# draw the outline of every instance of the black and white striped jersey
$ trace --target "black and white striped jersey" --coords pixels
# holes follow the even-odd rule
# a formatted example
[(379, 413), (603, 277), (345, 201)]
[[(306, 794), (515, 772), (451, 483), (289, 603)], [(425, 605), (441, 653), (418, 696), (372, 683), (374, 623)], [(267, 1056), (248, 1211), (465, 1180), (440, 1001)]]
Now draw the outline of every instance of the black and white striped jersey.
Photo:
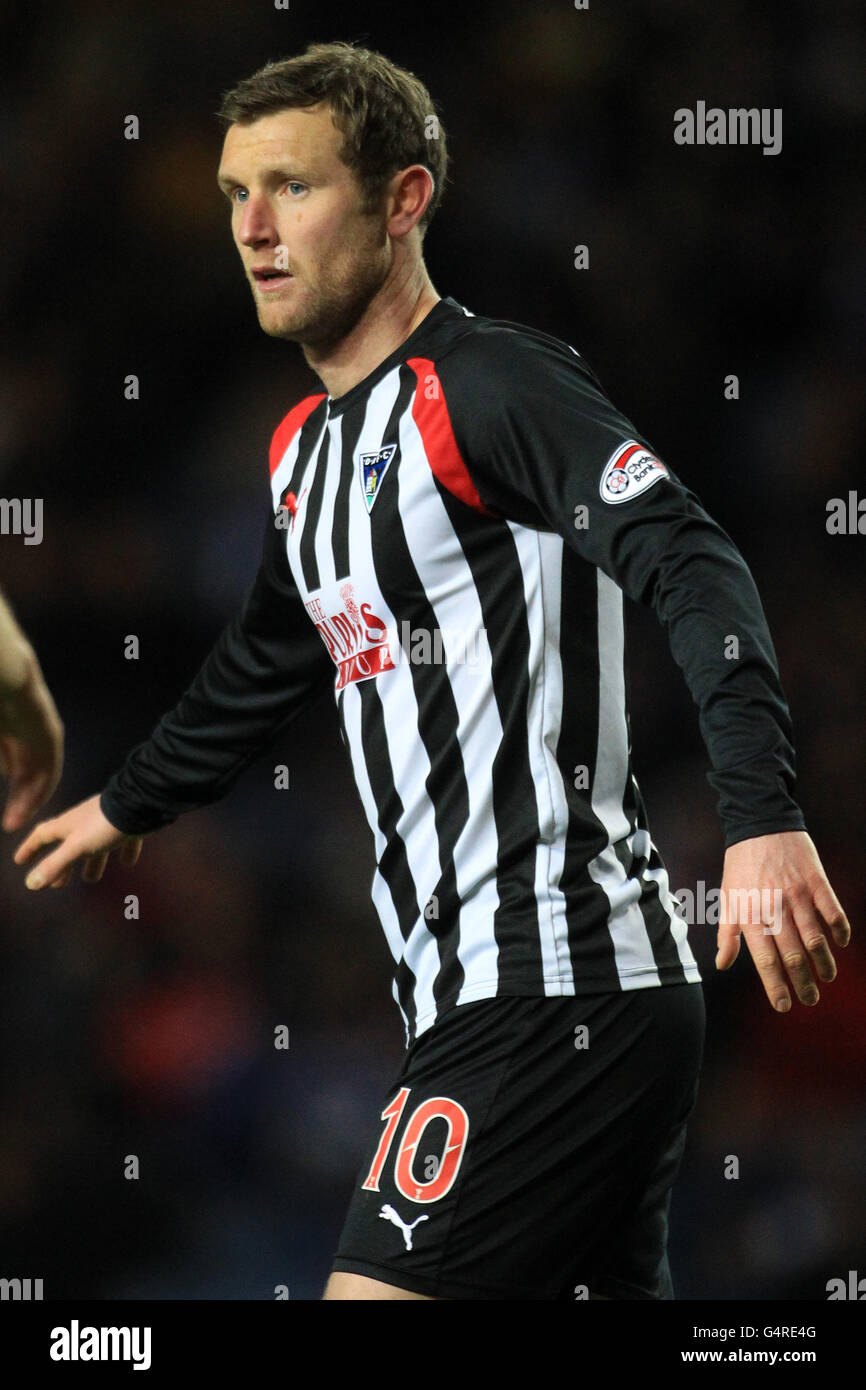
[(623, 595), (653, 606), (696, 702), (727, 844), (768, 832), (806, 828), (794, 795), (793, 732), (762, 607), (748, 569), (729, 537), (607, 396), (576, 349), (532, 328), (474, 315), (444, 297), (396, 351), (341, 398), (313, 394), (291, 409), (271, 445), (271, 494), (261, 567), (242, 611), (228, 624), (181, 701), (132, 752), (101, 794), (102, 811), (122, 831), (143, 834), (225, 794), (245, 766), (329, 684), (334, 688), (342, 733), (376, 848), (372, 896), (396, 964), (393, 989), (411, 1041), (453, 1005), (498, 995), (567, 995), (699, 981), (700, 977), (633, 774), (625, 672)]

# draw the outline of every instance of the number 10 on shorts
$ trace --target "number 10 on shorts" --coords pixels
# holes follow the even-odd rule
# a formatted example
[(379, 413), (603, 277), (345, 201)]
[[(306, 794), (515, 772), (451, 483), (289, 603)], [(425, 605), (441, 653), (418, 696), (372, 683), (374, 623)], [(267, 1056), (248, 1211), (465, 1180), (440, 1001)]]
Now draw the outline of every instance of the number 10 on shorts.
[[(419, 1104), (409, 1117), (394, 1164), (394, 1181), (399, 1192), (408, 1200), (418, 1203), (429, 1203), (441, 1199), (452, 1187), (460, 1167), (468, 1135), (469, 1122), (466, 1112), (460, 1104), (446, 1097), (433, 1097)], [(367, 1177), (361, 1186), (364, 1190), (379, 1191), (379, 1180), (412, 1088), (402, 1088), (380, 1116), (386, 1125)], [(444, 1148), (434, 1176), (428, 1181), (419, 1181), (412, 1169), (423, 1134), (428, 1124), (436, 1118), (444, 1119), (448, 1127)]]

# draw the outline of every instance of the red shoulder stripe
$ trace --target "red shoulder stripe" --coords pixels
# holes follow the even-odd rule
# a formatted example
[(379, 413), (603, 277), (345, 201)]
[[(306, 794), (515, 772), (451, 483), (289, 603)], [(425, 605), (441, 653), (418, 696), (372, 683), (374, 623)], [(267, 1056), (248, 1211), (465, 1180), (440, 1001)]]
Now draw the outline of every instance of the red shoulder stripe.
[[(470, 476), (455, 439), (440, 379), (431, 360), (419, 357), (406, 360), (419, 381), (412, 403), (412, 414), (421, 435), (432, 472), (442, 484), (458, 499), (485, 516), (498, 517), (498, 513), (483, 503)], [(430, 390), (431, 381), (436, 387)]]
[(293, 438), (309, 416), (326, 396), (326, 392), (304, 398), (291, 409), (278, 426), (272, 437), (269, 454), (269, 469), (272, 476)]

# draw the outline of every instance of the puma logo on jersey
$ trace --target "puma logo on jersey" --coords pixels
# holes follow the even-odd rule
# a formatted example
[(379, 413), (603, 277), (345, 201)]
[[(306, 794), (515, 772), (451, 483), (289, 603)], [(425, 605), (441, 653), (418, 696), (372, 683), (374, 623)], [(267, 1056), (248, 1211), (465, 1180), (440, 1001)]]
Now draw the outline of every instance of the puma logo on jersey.
[(411, 1251), (413, 1247), (412, 1240), (412, 1231), (420, 1222), (428, 1220), (427, 1215), (422, 1215), (410, 1224), (405, 1223), (393, 1207), (389, 1204), (384, 1204), (379, 1213), (380, 1218), (391, 1222), (400, 1228), (403, 1235), (406, 1251)]
[(305, 487), (298, 498), (293, 491), (288, 492), (283, 503), (281, 503), (281, 509), (291, 516), (291, 520), (289, 530), (293, 532), (297, 512), (301, 502), (309, 489)]
[(368, 513), (371, 511), (384, 475), (396, 452), (397, 444), (389, 444), (376, 451), (359, 454), (360, 479), (365, 502)]

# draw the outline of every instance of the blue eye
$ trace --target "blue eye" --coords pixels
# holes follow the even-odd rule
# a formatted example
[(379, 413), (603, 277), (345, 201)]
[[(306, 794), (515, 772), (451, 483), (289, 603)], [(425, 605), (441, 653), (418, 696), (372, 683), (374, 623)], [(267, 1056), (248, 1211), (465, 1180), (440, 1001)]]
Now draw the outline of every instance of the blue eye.
[(233, 200), (241, 202), (242, 196), (248, 196), (248, 190), (242, 188), (238, 188), (233, 191)]
[(291, 181), (285, 186), (289, 189), (298, 188), (303, 191), (305, 189), (305, 185), (304, 185), (298, 181)]

